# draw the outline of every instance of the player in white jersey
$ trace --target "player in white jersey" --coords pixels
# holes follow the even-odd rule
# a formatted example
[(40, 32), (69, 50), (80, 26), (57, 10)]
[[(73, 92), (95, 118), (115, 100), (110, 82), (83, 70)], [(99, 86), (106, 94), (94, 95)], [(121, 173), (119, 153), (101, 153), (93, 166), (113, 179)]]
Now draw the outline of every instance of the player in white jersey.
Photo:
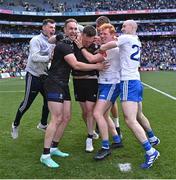
[[(142, 96), (143, 88), (140, 80), (140, 76), (138, 70), (140, 60), (141, 44), (139, 39), (136, 34), (137, 28), (137, 23), (133, 20), (128, 20), (123, 23), (122, 30), (124, 34), (119, 37), (117, 41), (113, 41), (101, 46), (100, 48), (101, 52), (112, 48), (119, 47), (121, 67), (120, 97), (121, 99), (122, 108), (127, 125), (132, 131), (135, 135), (138, 140), (140, 141), (146, 152), (145, 161), (141, 166), (143, 168), (148, 168), (152, 166), (154, 162), (158, 157), (160, 155), (158, 151), (151, 146), (152, 144), (150, 141), (154, 141), (153, 145), (159, 144), (159, 138), (155, 137), (149, 123), (148, 119), (143, 115), (142, 110)], [(148, 139), (145, 133), (145, 129), (149, 137), (149, 141)]]
[[(115, 103), (114, 104), (111, 108), (111, 116), (113, 120), (116, 127), (116, 129), (119, 135), (122, 137), (122, 135), (119, 122), (119, 116), (118, 105), (119, 104)], [(96, 20), (96, 27), (98, 35), (99, 35), (100, 31), (100, 26), (101, 26), (106, 23), (111, 23), (109, 18), (106, 16), (99, 16)], [(101, 42), (100, 36), (96, 36), (95, 40), (96, 44), (99, 44), (100, 46)]]
[[(94, 159), (98, 160), (103, 159), (109, 155), (111, 153), (109, 145), (109, 130), (112, 135), (113, 139), (114, 142), (112, 143), (111, 148), (118, 148), (123, 146), (121, 140), (121, 139), (116, 130), (114, 122), (112, 120), (109, 115), (109, 111), (111, 107), (115, 102), (120, 92), (120, 58), (118, 61), (117, 59), (119, 56), (118, 48), (113, 49), (107, 50), (107, 52), (103, 55), (105, 59), (110, 65), (108, 69), (99, 72), (98, 85), (99, 83), (98, 94), (98, 99), (95, 106), (94, 111), (94, 116), (98, 125), (102, 140), (102, 147), (97, 153), (94, 158)], [(100, 36), (102, 43), (105, 43), (110, 41), (115, 40), (115, 29), (113, 25), (109, 24), (104, 24), (99, 28), (101, 29)], [(85, 52), (86, 53), (89, 53), (84, 49), (82, 49), (82, 53), (86, 56)], [(96, 55), (91, 55), (94, 56)]]
[(121, 80), (140, 80), (140, 76), (138, 70), (138, 69), (140, 62), (140, 55), (141, 43), (137, 35), (132, 35), (124, 34), (119, 37), (117, 42), (117, 46), (121, 48), (120, 58), (121, 60)]

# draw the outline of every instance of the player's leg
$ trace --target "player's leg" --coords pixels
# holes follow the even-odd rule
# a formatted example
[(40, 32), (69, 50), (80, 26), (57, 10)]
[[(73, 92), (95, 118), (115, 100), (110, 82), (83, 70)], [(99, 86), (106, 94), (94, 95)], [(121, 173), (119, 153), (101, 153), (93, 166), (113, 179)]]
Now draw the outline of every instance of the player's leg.
[(93, 139), (94, 123), (93, 111), (95, 104), (96, 103), (89, 101), (87, 101), (85, 102), (86, 112), (87, 127), (88, 135), (86, 141), (86, 152), (92, 152), (94, 150), (93, 145)]
[(156, 137), (152, 129), (149, 121), (147, 117), (143, 114), (142, 109), (142, 102), (139, 102), (138, 104), (138, 108), (137, 119), (138, 121), (144, 129), (147, 134), (148, 137), (151, 144), (152, 145), (158, 145), (160, 142), (159, 138)]
[(85, 83), (85, 87), (84, 91), (86, 91), (86, 96), (85, 94), (86, 102), (90, 102), (91, 103), (88, 112), (89, 110), (89, 116), (91, 119), (91, 126), (90, 128), (92, 132), (92, 120), (93, 122), (93, 139), (97, 139), (99, 138), (99, 134), (96, 132), (98, 132), (97, 125), (94, 119), (93, 114), (93, 109), (97, 100), (98, 88), (98, 81), (95, 77), (95, 79), (86, 79)]
[(43, 98), (43, 99), (42, 114), (40, 122), (37, 126), (38, 129), (45, 131), (48, 125), (47, 122), (48, 117), (49, 113), (48, 105), (46, 97), (44, 90), (44, 83), (42, 80), (41, 85), (41, 87), (40, 92)]
[(98, 125), (102, 141), (102, 148), (98, 151), (94, 157), (94, 159), (98, 160), (103, 159), (107, 156), (111, 154), (110, 148), (109, 145), (109, 139), (108, 126), (106, 121), (104, 117), (105, 112), (110, 108), (111, 104), (111, 102), (102, 99), (98, 99), (95, 106), (94, 110), (94, 114), (93, 112), (96, 121)]
[(92, 152), (94, 148), (93, 147), (93, 137), (95, 137), (94, 130), (95, 121), (93, 116), (93, 112), (95, 105), (96, 99), (97, 101), (98, 84), (97, 79), (86, 79), (84, 82), (85, 87), (84, 91), (86, 91), (85, 96), (86, 115), (87, 123), (88, 135), (86, 141), (86, 151), (91, 152)]
[(80, 103), (79, 104), (81, 108), (82, 115), (82, 119), (83, 119), (87, 127), (87, 123), (86, 116), (87, 116), (86, 111), (86, 107), (85, 103), (86, 99), (85, 96), (84, 83), (84, 79), (73, 79), (73, 80), (74, 96), (76, 101)]
[(63, 103), (59, 102), (50, 101), (49, 100), (48, 105), (51, 115), (51, 119), (48, 126), (46, 130), (44, 144), (43, 154), (41, 156), (40, 161), (44, 164), (49, 167), (56, 168), (60, 166), (56, 163), (56, 162), (51, 159), (50, 152), (50, 148), (55, 134), (59, 126), (62, 122), (63, 118)]
[(137, 102), (127, 101), (123, 101), (122, 104), (122, 108), (124, 115), (125, 121), (127, 125), (132, 131), (135, 135), (138, 140), (142, 143), (142, 142), (147, 141), (147, 138), (143, 129), (137, 121), (136, 118), (138, 106)]
[(53, 138), (50, 151), (51, 153), (51, 155), (57, 155), (55, 156), (65, 157), (69, 156), (69, 154), (61, 151), (59, 147), (58, 149), (58, 145), (62, 138), (64, 133), (65, 129), (67, 126), (70, 120), (71, 116), (71, 101), (64, 101), (63, 106), (63, 112), (62, 121), (59, 125)]
[(118, 135), (122, 136), (121, 133), (119, 122), (119, 115), (118, 106), (116, 102), (112, 105), (111, 110), (112, 119), (115, 125), (117, 133), (118, 133)]
[(112, 119), (109, 114), (110, 114), (110, 110), (105, 113), (104, 118), (105, 118), (108, 125), (109, 132), (111, 133), (113, 139), (113, 143), (111, 144), (111, 148), (114, 148), (112, 149), (123, 147), (123, 145), (121, 139), (121, 138), (118, 134), (116, 130), (115, 125)]
[(122, 101), (122, 108), (127, 126), (130, 128), (138, 140), (139, 140), (143, 147), (146, 152), (146, 157), (145, 162), (140, 166), (143, 168), (147, 168), (151, 167), (154, 162), (158, 157), (159, 156), (159, 152), (153, 148), (152, 147), (146, 136), (145, 132), (141, 125), (140, 125), (136, 119), (137, 112), (138, 110), (138, 106), (137, 102), (124, 101), (123, 103)]
[(86, 126), (87, 126), (87, 122), (86, 118), (87, 116), (86, 111), (86, 107), (85, 102), (83, 102), (79, 101), (79, 106), (80, 104), (82, 114), (82, 118), (84, 121)]
[(146, 152), (145, 158), (145, 162), (140, 166), (143, 168), (148, 168), (152, 166), (154, 162), (158, 157), (159, 156), (159, 152), (153, 148), (148, 140), (144, 130), (143, 128), (137, 120), (138, 106), (138, 102), (142, 101), (142, 93), (143, 89), (140, 81), (136, 81), (134, 80), (132, 81), (122, 81), (120, 84), (120, 90), (121, 94), (120, 95), (123, 113), (124, 115), (125, 121), (127, 125), (132, 131), (143, 147)]
[(50, 152), (51, 150), (51, 155), (57, 155), (55, 156), (66, 157), (70, 155), (68, 154), (63, 152), (58, 149), (58, 145), (61, 140), (61, 139), (63, 136), (65, 129), (67, 126), (71, 118), (71, 98), (68, 84), (67, 86), (62, 87), (64, 94), (63, 96), (64, 98), (62, 113), (63, 113), (62, 120), (58, 127), (57, 128), (57, 129), (54, 135), (52, 142)]
[(37, 85), (39, 80), (38, 79), (38, 78), (33, 76), (29, 73), (26, 74), (25, 89), (25, 94), (24, 99), (20, 105), (17, 111), (15, 119), (13, 123), (12, 122), (12, 127), (11, 134), (13, 139), (14, 139), (18, 138), (18, 134), (20, 122), (23, 115), (29, 108), (36, 97), (38, 93), (39, 92), (38, 87)]

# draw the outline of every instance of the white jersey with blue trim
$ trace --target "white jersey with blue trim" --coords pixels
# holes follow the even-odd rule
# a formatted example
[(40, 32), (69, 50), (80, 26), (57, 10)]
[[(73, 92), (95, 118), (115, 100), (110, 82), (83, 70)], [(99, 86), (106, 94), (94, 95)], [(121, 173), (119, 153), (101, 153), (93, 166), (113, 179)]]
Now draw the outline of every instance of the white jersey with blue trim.
[(121, 69), (121, 80), (140, 80), (140, 75), (138, 69), (140, 65), (141, 47), (141, 43), (137, 35), (136, 35), (125, 34), (118, 37), (117, 45), (119, 48), (120, 57)]
[(119, 52), (119, 48), (117, 47), (118, 48), (114, 48), (106, 51), (106, 55), (108, 56), (105, 57), (105, 61), (108, 61), (110, 64), (110, 66), (105, 70), (99, 72), (99, 74), (98, 83), (105, 84), (115, 84), (120, 82), (120, 61)]

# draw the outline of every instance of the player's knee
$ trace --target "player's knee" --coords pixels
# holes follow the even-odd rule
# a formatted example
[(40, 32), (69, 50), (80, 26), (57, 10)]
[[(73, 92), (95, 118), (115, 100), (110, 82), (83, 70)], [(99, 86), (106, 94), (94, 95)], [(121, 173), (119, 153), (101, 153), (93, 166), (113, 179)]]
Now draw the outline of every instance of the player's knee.
[(62, 119), (53, 118), (53, 120), (52, 118), (49, 124), (52, 128), (53, 126), (53, 129), (58, 127), (62, 120)]
[(51, 115), (51, 121), (57, 123), (57, 122), (61, 122), (63, 118), (63, 117), (62, 113), (58, 112), (54, 113)]
[(63, 116), (63, 122), (67, 124), (70, 120), (71, 119), (71, 115), (69, 114), (67, 114)]
[(87, 111), (86, 116), (86, 118), (92, 117), (93, 115), (93, 111)]
[(99, 111), (95, 110), (93, 113), (93, 117), (94, 117), (96, 121), (100, 121), (99, 120), (101, 117), (101, 113), (100, 115)]

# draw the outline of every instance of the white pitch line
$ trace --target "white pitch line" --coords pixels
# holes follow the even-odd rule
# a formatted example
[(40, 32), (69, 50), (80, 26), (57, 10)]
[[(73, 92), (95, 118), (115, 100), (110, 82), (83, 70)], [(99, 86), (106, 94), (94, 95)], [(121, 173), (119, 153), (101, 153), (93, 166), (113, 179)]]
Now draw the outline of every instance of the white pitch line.
[[(149, 85), (143, 82), (142, 83), (142, 84), (154, 90), (155, 91), (156, 91), (174, 100), (176, 100), (176, 97), (175, 97), (164, 92)], [(0, 91), (0, 93), (10, 93), (21, 92), (25, 92), (23, 91)]]
[(147, 84), (142, 82), (142, 84), (154, 90), (155, 91), (156, 91), (174, 100), (176, 100), (176, 97), (175, 97), (164, 92), (151, 86)]

